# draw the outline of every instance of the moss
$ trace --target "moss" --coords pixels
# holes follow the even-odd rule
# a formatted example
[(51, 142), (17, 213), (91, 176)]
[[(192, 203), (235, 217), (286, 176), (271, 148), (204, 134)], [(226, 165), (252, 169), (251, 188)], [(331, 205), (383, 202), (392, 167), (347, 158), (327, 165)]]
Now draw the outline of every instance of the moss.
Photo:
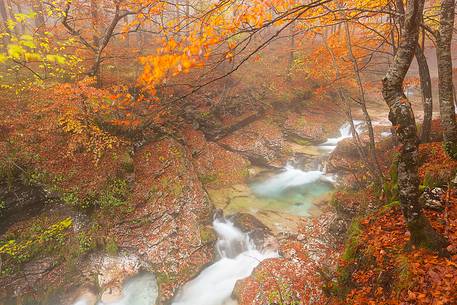
[(348, 230), (347, 237), (344, 250), (342, 257), (346, 264), (342, 267), (338, 267), (338, 275), (336, 281), (331, 283), (330, 287), (325, 289), (328, 293), (333, 295), (341, 299), (343, 299), (350, 290), (352, 286), (352, 274), (355, 269), (357, 265), (355, 262), (364, 261), (363, 253), (359, 252), (359, 247), (360, 243), (359, 239), (362, 232), (360, 225), (359, 218), (354, 218)]
[(392, 202), (397, 201), (399, 197), (398, 178), (398, 168), (399, 156), (397, 153), (393, 158), (393, 160), (391, 166), (389, 170), (390, 179), (385, 181), (383, 188), (388, 202)]
[(74, 192), (66, 192), (68, 193), (64, 193), (61, 198), (66, 205), (73, 206), (77, 206), (79, 202), (79, 200), (78, 195)]
[(394, 208), (400, 207), (400, 201), (396, 200), (397, 201), (393, 201), (385, 205), (381, 208), (381, 212), (386, 212)]
[(445, 151), (449, 157), (455, 160), (457, 160), (457, 143), (456, 143), (449, 141), (445, 141), (447, 142), (443, 142), (443, 147)]
[(287, 136), (288, 140), (293, 142), (299, 145), (303, 146), (307, 146), (311, 145), (311, 142), (303, 138), (298, 135), (289, 133)]
[(121, 165), (123, 170), (127, 173), (133, 173), (134, 171), (134, 161), (130, 154), (127, 152), (123, 154), (121, 158)]
[(183, 192), (183, 188), (182, 184), (178, 181), (171, 187), (171, 191), (174, 196), (175, 197), (179, 197)]
[(156, 274), (156, 279), (159, 286), (163, 284), (166, 284), (172, 282), (174, 279), (174, 277), (167, 273), (163, 272), (159, 272), (157, 273)]
[(350, 227), (348, 228), (347, 239), (345, 245), (344, 251), (342, 257), (344, 260), (349, 261), (355, 259), (359, 244), (359, 239), (362, 232), (360, 225), (360, 220), (356, 217), (351, 223)]
[(199, 175), (199, 180), (200, 180), (202, 184), (206, 185), (216, 181), (217, 179), (217, 174), (215, 173), (209, 173), (207, 174)]
[(59, 249), (63, 248), (66, 244), (67, 236), (68, 238), (67, 230), (72, 224), (72, 219), (68, 217), (49, 226), (45, 227), (38, 224), (35, 224), (29, 227), (27, 231), (23, 232), (20, 236), (13, 237), (9, 235), (7, 240), (0, 241), (0, 254), (4, 258), (3, 265), (8, 272), (15, 270), (20, 267), (21, 264), (27, 262), (36, 257), (43, 255), (59, 253)]
[(87, 232), (80, 232), (77, 237), (78, 241), (78, 250), (77, 254), (80, 255), (84, 254), (96, 248), (96, 244), (95, 240), (92, 235), (85, 233)]
[(118, 178), (117, 178), (108, 182), (108, 183), (104, 190), (100, 194), (99, 199), (98, 197), (98, 202), (101, 208), (105, 210), (111, 210), (112, 208), (116, 208), (121, 206), (125, 206), (127, 203), (127, 199), (130, 188), (127, 180)]
[(200, 231), (200, 238), (203, 244), (206, 244), (211, 243), (217, 240), (217, 237), (213, 229), (209, 227), (201, 227), (199, 231)]
[(105, 246), (105, 250), (108, 254), (112, 255), (116, 255), (118, 253), (119, 249), (117, 244), (115, 240), (111, 238), (110, 238), (106, 240)]
[(397, 295), (401, 293), (401, 291), (405, 290), (410, 288), (412, 284), (412, 275), (410, 271), (410, 266), (409, 262), (408, 257), (403, 255), (399, 255), (396, 259), (396, 272), (398, 280), (396, 282), (395, 280), (394, 289), (397, 293)]

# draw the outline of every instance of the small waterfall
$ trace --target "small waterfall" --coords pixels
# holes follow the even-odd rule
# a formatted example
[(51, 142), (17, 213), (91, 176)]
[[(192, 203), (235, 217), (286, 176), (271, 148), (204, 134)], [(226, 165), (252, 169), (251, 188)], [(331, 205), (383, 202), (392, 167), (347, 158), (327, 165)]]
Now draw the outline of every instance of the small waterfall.
[(173, 301), (172, 305), (232, 305), (238, 303), (230, 297), (237, 280), (248, 277), (256, 266), (264, 259), (276, 257), (279, 255), (275, 252), (270, 250), (258, 250), (246, 232), (245, 234), (231, 222), (225, 219), (214, 219), (213, 226), (218, 236), (218, 240), (216, 244), (217, 251), (220, 255), (220, 259), (205, 269), (194, 279), (186, 284), (181, 290)]
[(309, 184), (316, 182), (324, 177), (324, 173), (318, 170), (312, 171), (304, 171), (295, 168), (287, 164), (283, 172), (263, 182), (252, 185), (252, 189), (257, 195), (267, 197), (277, 197), (281, 195), (286, 189), (298, 186)]
[[(319, 147), (329, 151), (333, 151), (341, 140), (352, 137), (351, 126), (350, 122), (346, 122), (340, 129), (340, 136), (335, 138), (330, 138), (324, 143), (319, 146)], [(355, 120), (353, 121), (356, 131), (359, 133), (363, 132), (365, 128), (365, 121)]]

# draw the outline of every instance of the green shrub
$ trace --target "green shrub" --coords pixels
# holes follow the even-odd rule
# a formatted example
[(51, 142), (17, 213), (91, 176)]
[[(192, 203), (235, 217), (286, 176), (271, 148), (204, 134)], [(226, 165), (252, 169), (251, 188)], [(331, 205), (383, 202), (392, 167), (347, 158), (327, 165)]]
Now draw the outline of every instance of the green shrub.
[(85, 232), (80, 232), (77, 237), (79, 246), (78, 253), (79, 254), (83, 254), (88, 252), (96, 248), (96, 243), (93, 237), (88, 234)]
[(128, 181), (124, 179), (116, 178), (108, 183), (107, 187), (102, 192), (99, 197), (98, 202), (101, 208), (107, 210), (125, 205), (126, 203), (127, 196), (129, 192), (129, 186)]
[(6, 264), (11, 261), (13, 265), (28, 261), (35, 256), (41, 253), (53, 253), (58, 248), (64, 245), (65, 241), (65, 232), (72, 224), (72, 219), (68, 217), (50, 226), (46, 229), (42, 229), (40, 226), (36, 226), (30, 230), (31, 236), (22, 240), (11, 239), (4, 241), (0, 248), (0, 255), (6, 255)]

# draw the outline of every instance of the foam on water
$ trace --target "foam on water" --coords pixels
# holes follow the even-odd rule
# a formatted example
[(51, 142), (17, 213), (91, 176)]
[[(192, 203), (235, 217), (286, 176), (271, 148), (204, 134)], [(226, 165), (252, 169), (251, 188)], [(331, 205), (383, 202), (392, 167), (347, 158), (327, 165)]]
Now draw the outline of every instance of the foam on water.
[[(151, 273), (142, 273), (127, 280), (124, 284), (122, 290), (122, 295), (120, 299), (110, 302), (97, 302), (97, 305), (148, 305), (155, 304), (156, 300), (158, 296), (158, 288), (155, 276)], [(72, 305), (84, 305), (93, 304), (87, 296), (82, 296)]]
[[(331, 151), (335, 149), (336, 145), (342, 140), (352, 137), (351, 124), (347, 121), (340, 129), (340, 136), (335, 138), (330, 138), (325, 142), (318, 147), (322, 148), (322, 149)], [(358, 120), (354, 120), (353, 123), (357, 132), (360, 133), (365, 129), (365, 122), (363, 121)]]
[(251, 187), (252, 189), (257, 195), (267, 197), (276, 197), (281, 195), (285, 190), (290, 188), (304, 185), (313, 183), (323, 178), (324, 174), (322, 171), (304, 171), (295, 168), (290, 165), (286, 165), (283, 172), (263, 182), (254, 184)]
[(279, 256), (276, 252), (269, 250), (264, 250), (256, 249), (255, 245), (246, 233), (244, 233), (231, 222), (224, 219), (216, 219), (213, 223), (214, 228), (218, 236), (218, 240), (216, 246), (220, 259), (205, 269), (194, 279), (186, 284), (177, 295), (172, 304), (173, 305), (194, 305), (198, 304), (207, 305), (228, 305), (236, 304), (238, 303), (230, 297), (236, 282), (240, 279), (247, 277), (251, 274), (253, 270), (262, 260)]
[(158, 294), (158, 289), (156, 280), (154, 275), (150, 273), (143, 273), (131, 278), (132, 279), (127, 280), (123, 287), (122, 294), (122, 298), (116, 301), (108, 303), (99, 302), (97, 305), (148, 305), (155, 304)]

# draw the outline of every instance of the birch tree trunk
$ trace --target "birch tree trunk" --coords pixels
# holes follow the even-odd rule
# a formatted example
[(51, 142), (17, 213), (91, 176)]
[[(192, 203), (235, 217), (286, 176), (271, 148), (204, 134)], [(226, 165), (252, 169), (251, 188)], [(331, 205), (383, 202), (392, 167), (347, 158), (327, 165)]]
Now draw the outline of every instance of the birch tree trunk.
[(404, 23), (396, 55), (383, 80), (383, 96), (390, 110), (389, 118), (393, 125), (400, 143), (398, 167), (398, 183), (400, 204), (408, 228), (411, 234), (410, 245), (424, 247), (443, 253), (447, 242), (440, 234), (435, 231), (423, 213), (418, 200), (419, 195), (418, 160), (418, 139), (415, 118), (410, 104), (403, 91), (403, 82), (413, 59), (418, 42), (419, 28), (424, 6), (424, 0), (408, 0), (405, 12)]

